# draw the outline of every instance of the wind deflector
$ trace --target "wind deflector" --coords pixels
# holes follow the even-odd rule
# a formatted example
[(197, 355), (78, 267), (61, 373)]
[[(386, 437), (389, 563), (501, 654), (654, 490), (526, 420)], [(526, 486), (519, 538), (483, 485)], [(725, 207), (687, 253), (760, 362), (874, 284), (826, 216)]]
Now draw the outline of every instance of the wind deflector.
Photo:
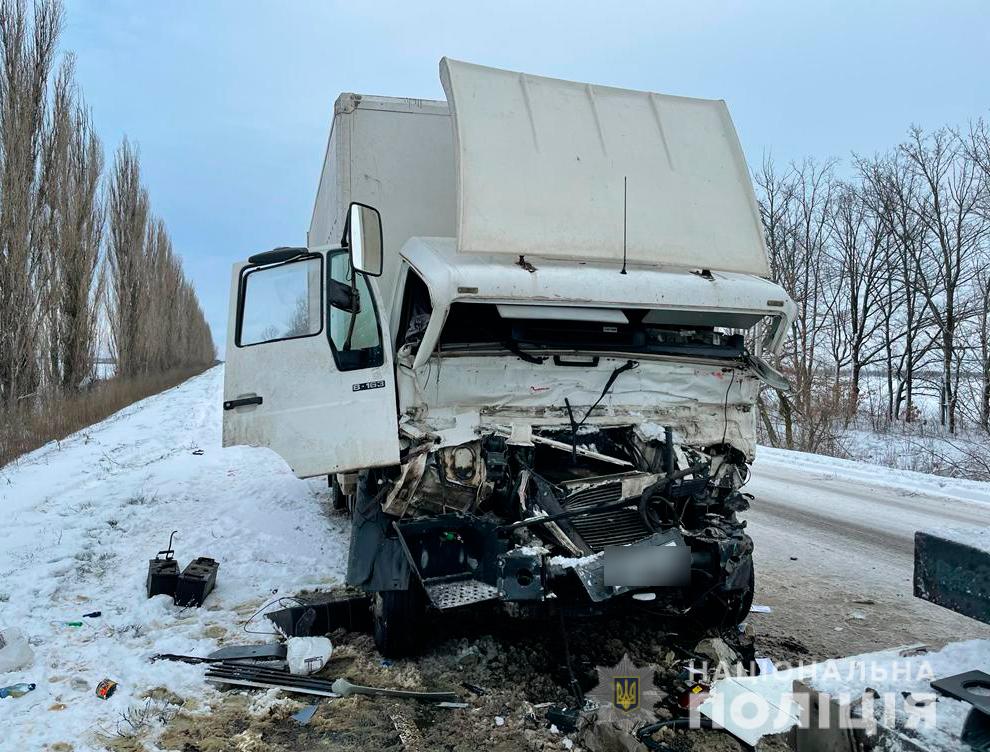
[(726, 107), (723, 101), (684, 98), (552, 79), (479, 66), (443, 58), (439, 70), (454, 123), (458, 184), (458, 251), (579, 259), (614, 260), (619, 271), (623, 254), (623, 180), (628, 179), (627, 250), (629, 262), (769, 275), (762, 228), (746, 162)]

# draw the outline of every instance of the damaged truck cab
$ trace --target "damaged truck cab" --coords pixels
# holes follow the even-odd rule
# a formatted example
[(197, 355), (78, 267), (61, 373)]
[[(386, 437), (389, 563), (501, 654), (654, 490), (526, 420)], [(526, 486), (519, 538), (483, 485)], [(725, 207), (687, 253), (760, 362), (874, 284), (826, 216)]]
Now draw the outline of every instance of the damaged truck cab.
[(440, 64), (447, 103), (344, 95), (338, 99), (307, 246), (260, 253), (234, 269), (225, 379), (224, 444), (254, 444), (276, 450), (300, 477), (327, 475), (353, 517), (347, 583), (373, 592), (376, 643), (385, 654), (414, 650), (417, 622), (427, 608), (448, 612), (486, 602), (503, 602), (519, 613), (563, 605), (601, 611), (644, 602), (658, 612), (688, 614), (703, 625), (738, 623), (748, 610), (753, 591), (752, 543), (738, 514), (749, 506), (743, 488), (755, 450), (757, 394), (763, 381), (784, 389), (786, 382), (762, 359), (781, 345), (794, 305), (769, 275), (760, 222), (744, 159), (723, 103), (578, 84), (444, 60)]

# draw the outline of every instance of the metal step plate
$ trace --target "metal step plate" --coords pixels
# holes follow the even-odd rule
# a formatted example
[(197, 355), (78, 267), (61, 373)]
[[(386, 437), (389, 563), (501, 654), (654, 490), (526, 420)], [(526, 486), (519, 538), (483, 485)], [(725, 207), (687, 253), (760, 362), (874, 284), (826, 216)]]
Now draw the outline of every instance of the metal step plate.
[(426, 585), (425, 589), (431, 601), (437, 608), (444, 610), (499, 598), (499, 592), (496, 587), (477, 580), (472, 579)]

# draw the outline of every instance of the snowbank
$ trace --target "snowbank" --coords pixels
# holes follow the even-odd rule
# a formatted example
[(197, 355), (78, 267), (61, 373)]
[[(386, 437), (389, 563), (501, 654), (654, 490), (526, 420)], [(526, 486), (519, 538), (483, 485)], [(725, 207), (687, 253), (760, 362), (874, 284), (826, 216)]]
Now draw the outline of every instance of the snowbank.
[(858, 461), (769, 447), (760, 445), (757, 450), (756, 467), (772, 465), (819, 474), (823, 480), (838, 478), (845, 480), (859, 480), (869, 484), (905, 490), (914, 493), (930, 493), (990, 505), (990, 483), (939, 476), (907, 470), (889, 468)]
[[(163, 687), (181, 697), (206, 698), (217, 691), (203, 683), (201, 667), (147, 660), (153, 653), (206, 654), (224, 643), (263, 641), (265, 637), (245, 633), (241, 626), (259, 608), (281, 595), (342, 580), (346, 559), (347, 533), (343, 522), (325, 514), (326, 482), (296, 480), (284, 462), (267, 450), (242, 447), (220, 450), (220, 432), (223, 370), (220, 366), (170, 390), (137, 403), (62, 442), (50, 444), (0, 470), (0, 507), (5, 519), (0, 534), (0, 626), (19, 626), (29, 637), (36, 656), (33, 665), (21, 672), (0, 674), (0, 686), (22, 681), (37, 683), (37, 690), (21, 698), (0, 700), (2, 748), (36, 750), (60, 742), (72, 743), (74, 750), (101, 749), (100, 734), (114, 736), (127, 709), (146, 705), (145, 693)], [(202, 609), (179, 609), (164, 595), (148, 600), (144, 593), (148, 559), (165, 547), (171, 530), (178, 530), (174, 547), (181, 567), (199, 555), (220, 561), (217, 587)], [(94, 695), (97, 683), (106, 676), (119, 682), (117, 693), (105, 702)], [(269, 632), (267, 620), (259, 618), (249, 628)], [(82, 614), (101, 610), (97, 619), (82, 618)], [(82, 620), (82, 628), (65, 625)]]

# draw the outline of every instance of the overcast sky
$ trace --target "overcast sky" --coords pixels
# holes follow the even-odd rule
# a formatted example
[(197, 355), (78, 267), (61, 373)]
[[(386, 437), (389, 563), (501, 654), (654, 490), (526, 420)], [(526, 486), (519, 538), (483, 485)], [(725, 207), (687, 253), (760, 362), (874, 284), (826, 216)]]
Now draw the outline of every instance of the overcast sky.
[(345, 92), (444, 99), (437, 72), (441, 55), (553, 77), (727, 101), (752, 168), (769, 151), (777, 161), (876, 152), (897, 143), (912, 122), (926, 127), (962, 123), (990, 112), (990, 1), (806, 2), (759, 0), (748, 2), (497, 2), (359, 2), (327, 2), (67, 0), (63, 48), (77, 53), (77, 76), (109, 153), (124, 134), (140, 145), (145, 180), (156, 212), (166, 220), (222, 353), (231, 263), (259, 250), (304, 243), (336, 95)]

